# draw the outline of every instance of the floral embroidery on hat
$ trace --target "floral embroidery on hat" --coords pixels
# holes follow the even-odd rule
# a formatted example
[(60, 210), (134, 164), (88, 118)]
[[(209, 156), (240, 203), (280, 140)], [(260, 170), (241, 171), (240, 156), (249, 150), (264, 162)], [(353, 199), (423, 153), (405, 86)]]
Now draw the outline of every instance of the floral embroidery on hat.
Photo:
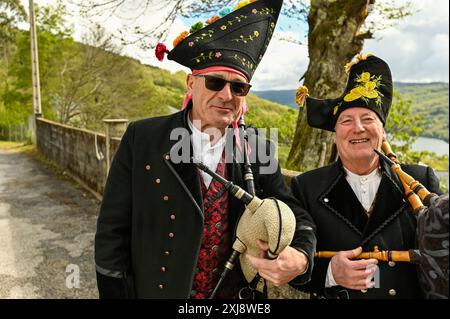
[(256, 69), (256, 65), (254, 65), (251, 61), (246, 59), (246, 58), (238, 56), (236, 53), (235, 55), (231, 57), (242, 64), (242, 66), (243, 66), (248, 68), (252, 70), (254, 70)]
[(211, 38), (214, 34), (215, 31), (213, 29), (209, 30), (205, 33), (206, 32), (199, 34), (201, 35), (195, 36), (194, 41), (197, 42), (203, 41), (206, 38)]
[(377, 89), (382, 85), (381, 82), (382, 78), (380, 74), (380, 76), (372, 75), (368, 72), (364, 72), (356, 77), (356, 82), (360, 84), (355, 87), (344, 97), (344, 101), (349, 102), (359, 99), (361, 99), (368, 104), (370, 99), (375, 99), (376, 106), (380, 106), (382, 102), (381, 98), (383, 95)]
[(197, 63), (203, 62), (209, 60), (213, 60), (214, 58), (219, 59), (222, 57), (222, 53), (220, 52), (215, 52), (211, 51), (206, 54), (204, 52), (200, 53), (200, 55), (192, 59), (194, 61)]
[(240, 35), (240, 37), (236, 39), (232, 39), (232, 41), (241, 42), (245, 43), (246, 44), (250, 41), (254, 41), (254, 39), (259, 37), (259, 35), (260, 35), (258, 31), (255, 31), (247, 37), (243, 36), (245, 35)]

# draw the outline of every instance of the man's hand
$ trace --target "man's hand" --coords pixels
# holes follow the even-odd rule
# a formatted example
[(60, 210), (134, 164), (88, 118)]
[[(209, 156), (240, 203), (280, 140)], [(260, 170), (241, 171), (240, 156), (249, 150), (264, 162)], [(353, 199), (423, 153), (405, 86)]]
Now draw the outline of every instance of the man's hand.
[(259, 273), (261, 277), (271, 282), (276, 286), (280, 286), (286, 284), (298, 276), (304, 273), (308, 264), (308, 260), (305, 254), (289, 246), (287, 247), (279, 254), (277, 259), (271, 260), (264, 258), (267, 254), (269, 247), (267, 243), (258, 240), (257, 244), (261, 250), (258, 258), (247, 254), (246, 255), (246, 259)]
[(374, 259), (351, 260), (358, 256), (362, 251), (362, 247), (347, 251), (341, 251), (331, 258), (331, 269), (335, 282), (339, 285), (346, 288), (358, 290), (362, 290), (373, 287), (375, 283), (371, 281), (376, 270), (378, 261)]

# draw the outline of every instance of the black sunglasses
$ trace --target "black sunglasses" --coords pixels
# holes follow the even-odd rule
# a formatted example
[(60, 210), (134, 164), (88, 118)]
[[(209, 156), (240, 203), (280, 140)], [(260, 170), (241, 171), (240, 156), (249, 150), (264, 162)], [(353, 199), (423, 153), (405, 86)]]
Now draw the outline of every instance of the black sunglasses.
[(235, 96), (246, 96), (251, 88), (251, 85), (247, 83), (235, 81), (229, 81), (219, 77), (208, 75), (196, 75), (196, 77), (203, 77), (205, 80), (205, 87), (210, 90), (215, 91), (221, 91), (225, 86), (228, 82), (230, 85), (231, 93)]

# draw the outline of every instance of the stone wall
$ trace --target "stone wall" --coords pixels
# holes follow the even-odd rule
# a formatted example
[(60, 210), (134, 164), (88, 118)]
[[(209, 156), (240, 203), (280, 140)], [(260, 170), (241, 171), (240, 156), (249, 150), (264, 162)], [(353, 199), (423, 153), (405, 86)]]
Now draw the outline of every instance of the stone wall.
[[(106, 139), (104, 134), (86, 130), (75, 128), (50, 121), (45, 119), (39, 118), (36, 122), (36, 138), (38, 150), (49, 160), (67, 173), (94, 193), (99, 194), (103, 193), (106, 176), (106, 162), (104, 157), (106, 156)], [(111, 158), (114, 155), (120, 142), (120, 138), (111, 138)]]

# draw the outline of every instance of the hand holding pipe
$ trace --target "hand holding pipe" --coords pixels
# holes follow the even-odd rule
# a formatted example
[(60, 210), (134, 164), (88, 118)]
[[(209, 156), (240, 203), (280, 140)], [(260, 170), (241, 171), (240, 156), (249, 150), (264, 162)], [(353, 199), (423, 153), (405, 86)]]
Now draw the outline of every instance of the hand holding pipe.
[[(359, 255), (353, 259), (376, 259), (382, 261), (407, 262), (417, 262), (417, 256), (414, 250), (404, 251), (392, 251), (388, 250), (380, 251), (376, 245), (372, 252), (363, 252)], [(315, 258), (331, 258), (339, 252), (333, 251), (320, 251), (315, 254)]]
[(291, 209), (283, 202), (272, 198), (260, 199), (256, 196), (253, 196), (238, 186), (220, 176), (201, 163), (193, 161), (196, 166), (207, 173), (223, 185), (231, 194), (245, 203), (246, 208), (239, 220), (236, 232), (236, 239), (233, 245), (233, 253), (227, 264), (213, 295), (217, 292), (218, 287), (226, 275), (234, 266), (234, 262), (240, 255), (240, 260), (241, 268), (248, 283), (250, 283), (257, 274), (257, 270), (253, 268), (241, 254), (246, 253), (254, 256), (258, 256), (260, 250), (257, 244), (258, 239), (268, 243), (269, 249), (268, 254), (270, 258), (276, 258), (280, 252), (284, 249), (291, 243), (296, 227), (296, 221), (295, 216)]

